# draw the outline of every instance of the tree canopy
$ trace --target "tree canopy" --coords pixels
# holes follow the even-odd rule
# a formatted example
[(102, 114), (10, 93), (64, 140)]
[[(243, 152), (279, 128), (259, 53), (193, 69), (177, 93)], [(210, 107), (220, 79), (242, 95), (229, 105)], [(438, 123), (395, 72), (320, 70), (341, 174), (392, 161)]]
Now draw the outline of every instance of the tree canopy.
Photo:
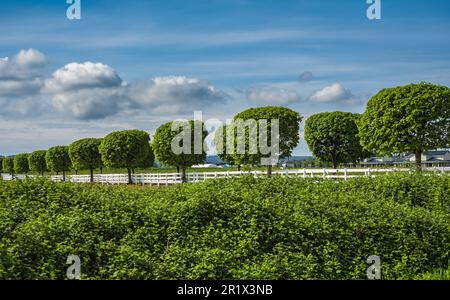
[(448, 87), (423, 82), (394, 88), (384, 89), (371, 98), (364, 113), (358, 122), (359, 132), (362, 145), (367, 149), (385, 155), (398, 153), (413, 152), (416, 157), (417, 169), (421, 168), (421, 156), (424, 151), (450, 147), (450, 91)]
[(7, 173), (14, 174), (14, 158), (12, 157), (4, 157), (2, 163), (2, 167), (3, 171)]
[(90, 181), (93, 182), (93, 170), (102, 167), (102, 161), (99, 149), (102, 140), (94, 138), (87, 138), (76, 141), (69, 146), (69, 155), (71, 159), (73, 166), (78, 169), (90, 169)]
[(56, 146), (47, 150), (46, 155), (46, 161), (48, 169), (58, 173), (61, 172), (63, 173), (63, 179), (65, 182), (65, 176), (67, 171), (69, 171), (72, 165), (69, 154), (69, 147), (65, 146)]
[[(180, 167), (182, 174), (182, 181), (186, 183), (186, 169), (193, 165), (203, 163), (206, 159), (206, 147), (204, 147), (204, 141), (208, 134), (202, 121), (192, 121), (180, 122), (169, 122), (159, 127), (156, 131), (152, 145), (153, 150), (158, 161), (165, 164)], [(177, 147), (184, 148), (187, 150), (180, 153), (175, 153), (172, 148), (173, 142)]]
[(357, 162), (365, 157), (367, 153), (360, 144), (358, 133), (358, 128), (356, 122), (361, 115), (351, 113), (350, 112), (326, 112), (313, 115), (306, 120), (305, 127), (305, 139), (311, 152), (319, 159), (326, 162), (331, 162), (334, 168), (337, 168), (338, 164), (343, 163)]
[(143, 162), (148, 156), (150, 136), (147, 132), (139, 130), (126, 130), (124, 131), (118, 131), (111, 133), (104, 138), (103, 139), (99, 147), (100, 154), (103, 162), (106, 167), (126, 168), (128, 172), (128, 180), (129, 184), (133, 183), (131, 173), (133, 169), (141, 166)]
[(145, 154), (142, 161), (141, 162), (138, 167), (144, 169), (153, 167), (154, 161), (154, 155), (152, 147), (150, 143), (149, 143)]
[[(234, 152), (233, 157), (236, 163), (242, 164), (253, 165), (260, 164), (263, 158), (269, 159), (274, 155), (279, 158), (283, 158), (291, 156), (294, 148), (298, 145), (300, 138), (299, 134), (300, 124), (303, 118), (299, 113), (285, 107), (267, 106), (268, 107), (250, 108), (236, 115), (233, 120), (234, 128), (230, 129), (235, 137), (234, 141), (237, 147)], [(262, 152), (260, 148), (272, 145), (272, 128), (276, 128), (272, 124), (272, 120), (278, 120), (279, 128), (279, 134), (277, 137), (279, 141), (277, 153), (271, 153), (267, 154)], [(239, 126), (238, 122), (244, 122), (245, 125), (249, 125), (245, 130), (244, 146), (244, 151), (239, 151), (239, 144), (242, 144), (242, 139), (237, 132)], [(267, 133), (264, 141), (262, 137), (263, 130), (261, 130), (263, 122), (267, 122)], [(277, 163), (272, 161), (271, 163), (268, 163), (268, 175), (271, 175), (272, 164)], [(251, 121), (256, 121), (256, 130), (251, 129)], [(252, 138), (256, 141), (256, 145), (250, 142)]]
[(214, 137), (214, 142), (216, 150), (217, 156), (223, 161), (228, 163), (232, 165), (236, 164), (233, 154), (232, 156), (233, 150), (232, 152), (231, 150), (229, 154), (229, 149), (227, 149), (227, 135), (229, 132), (230, 126), (224, 125), (223, 125), (216, 130)]
[(28, 157), (29, 166), (31, 171), (33, 171), (37, 172), (42, 175), (44, 174), (44, 173), (47, 169), (46, 158), (45, 160), (46, 155), (46, 151), (44, 150), (39, 150), (31, 153)]
[(27, 174), (29, 171), (28, 154), (19, 154), (14, 157), (14, 170), (16, 174)]

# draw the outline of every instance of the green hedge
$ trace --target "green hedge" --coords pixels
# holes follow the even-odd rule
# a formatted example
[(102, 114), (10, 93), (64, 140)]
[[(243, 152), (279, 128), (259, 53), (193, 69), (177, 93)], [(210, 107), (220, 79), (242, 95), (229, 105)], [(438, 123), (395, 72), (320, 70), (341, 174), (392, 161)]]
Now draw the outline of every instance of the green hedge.
[(275, 177), (271, 179), (255, 179), (248, 177), (239, 179), (211, 181), (159, 189), (55, 183), (43, 180), (0, 182), (0, 279), (65, 279), (67, 255), (76, 254), (82, 259), (82, 279), (366, 279), (366, 259), (373, 254), (381, 257), (383, 279), (412, 279), (437, 269), (448, 269), (450, 245), (450, 201), (449, 196), (450, 176), (395, 175), (372, 179), (362, 178), (345, 181), (290, 179)]

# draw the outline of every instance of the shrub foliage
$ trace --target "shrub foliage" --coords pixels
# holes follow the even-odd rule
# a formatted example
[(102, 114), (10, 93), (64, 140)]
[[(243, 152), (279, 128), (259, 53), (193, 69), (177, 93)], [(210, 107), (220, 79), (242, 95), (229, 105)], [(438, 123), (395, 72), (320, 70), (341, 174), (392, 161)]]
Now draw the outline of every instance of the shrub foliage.
[(449, 176), (397, 175), (385, 177), (352, 179), (346, 182), (281, 178), (277, 176), (270, 179), (243, 178), (182, 185), (160, 189), (150, 189), (126, 186), (114, 187), (51, 182), (42, 179), (5, 182), (0, 181), (0, 279), (65, 279), (66, 260), (69, 255), (75, 254), (81, 257), (82, 279), (366, 279), (366, 260), (371, 254), (381, 257), (383, 279), (412, 279), (437, 269), (448, 269), (450, 245), (450, 180)]

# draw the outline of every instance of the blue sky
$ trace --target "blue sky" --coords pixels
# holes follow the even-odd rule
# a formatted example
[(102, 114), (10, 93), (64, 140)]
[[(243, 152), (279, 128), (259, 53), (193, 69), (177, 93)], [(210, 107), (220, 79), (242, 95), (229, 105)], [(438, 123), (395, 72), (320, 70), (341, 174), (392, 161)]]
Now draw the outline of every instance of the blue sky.
[[(202, 110), (205, 118), (227, 119), (247, 107), (272, 104), (289, 106), (305, 116), (324, 111), (343, 111), (362, 112), (368, 99), (382, 88), (423, 81), (450, 86), (450, 2), (445, 0), (418, 1), (396, 0), (382, 0), (382, 20), (371, 21), (366, 18), (366, 0), (324, 1), (311, 0), (281, 1), (247, 0), (121, 1), (117, 0), (81, 1), (82, 20), (66, 19), (66, 0), (39, 1), (21, 0), (0, 0), (0, 86), (0, 154), (12, 154), (42, 149), (90, 136), (100, 137), (114, 130), (137, 128), (153, 132), (161, 123), (180, 117), (192, 117), (194, 110)], [(294, 154), (301, 155), (310, 154), (303, 139)]]

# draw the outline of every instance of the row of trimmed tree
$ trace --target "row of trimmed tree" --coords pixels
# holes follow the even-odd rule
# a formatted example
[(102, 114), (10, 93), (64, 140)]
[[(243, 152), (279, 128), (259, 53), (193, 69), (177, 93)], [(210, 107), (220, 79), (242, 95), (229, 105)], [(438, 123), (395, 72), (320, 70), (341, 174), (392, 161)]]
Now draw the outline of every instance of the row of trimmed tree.
[[(326, 112), (310, 116), (305, 122), (305, 139), (312, 153), (322, 161), (332, 163), (334, 168), (343, 163), (355, 163), (373, 154), (386, 155), (409, 152), (415, 154), (417, 167), (420, 171), (422, 153), (429, 150), (450, 147), (450, 91), (449, 87), (423, 83), (382, 90), (369, 100), (366, 111), (361, 115), (345, 112)], [(186, 130), (186, 126), (174, 126), (174, 122), (167, 123), (157, 128), (151, 145), (149, 133), (138, 130), (131, 130), (114, 132), (101, 139), (83, 139), (75, 142), (68, 146), (59, 146), (43, 151), (17, 155), (13, 158), (0, 158), (4, 171), (10, 173), (26, 173), (30, 170), (43, 174), (47, 170), (62, 172), (65, 180), (65, 171), (74, 170), (89, 169), (92, 182), (94, 169), (103, 167), (126, 168), (128, 172), (128, 180), (132, 183), (132, 173), (135, 168), (144, 168), (152, 166), (155, 158), (163, 164), (174, 166), (181, 172), (182, 181), (186, 183), (186, 169), (206, 160), (206, 148), (194, 149), (199, 139), (203, 145), (208, 134), (202, 121), (188, 121), (189, 135), (191, 139), (188, 144), (189, 151), (181, 153), (173, 153), (173, 141), (177, 141), (178, 146), (184, 147), (185, 140), (179, 139), (181, 130)], [(256, 138), (259, 147), (259, 143), (270, 143), (272, 125), (271, 120), (279, 120), (279, 144), (277, 156), (281, 158), (289, 157), (299, 142), (300, 123), (304, 117), (289, 108), (270, 106), (248, 109), (236, 115), (232, 123), (219, 128), (215, 135), (215, 144), (220, 158), (233, 165), (259, 165), (262, 158), (267, 157), (267, 153), (253, 152), (250, 143), (251, 132), (247, 128), (244, 137), (244, 152), (228, 152), (226, 147), (230, 142), (227, 138), (232, 137), (234, 147), (239, 139), (234, 122), (251, 120), (256, 122), (258, 130), (265, 124), (268, 132), (263, 142), (260, 132)], [(272, 167), (269, 163), (267, 172), (271, 175)]]
[(93, 183), (95, 169), (106, 167), (122, 167), (127, 168), (129, 176), (129, 182), (131, 182), (131, 172), (136, 168), (144, 168), (151, 167), (154, 161), (154, 157), (149, 142), (149, 134), (143, 131), (137, 130), (129, 130), (125, 131), (114, 132), (102, 139), (90, 138), (82, 139), (73, 143), (69, 146), (56, 146), (49, 149), (36, 151), (30, 154), (20, 154), (13, 157), (8, 157), (0, 158), (3, 171), (12, 174), (26, 174), (30, 171), (34, 171), (41, 175), (48, 171), (56, 172), (57, 174), (62, 173), (64, 182), (66, 178), (66, 173), (72, 169), (77, 171), (86, 169), (90, 170), (90, 179)]

